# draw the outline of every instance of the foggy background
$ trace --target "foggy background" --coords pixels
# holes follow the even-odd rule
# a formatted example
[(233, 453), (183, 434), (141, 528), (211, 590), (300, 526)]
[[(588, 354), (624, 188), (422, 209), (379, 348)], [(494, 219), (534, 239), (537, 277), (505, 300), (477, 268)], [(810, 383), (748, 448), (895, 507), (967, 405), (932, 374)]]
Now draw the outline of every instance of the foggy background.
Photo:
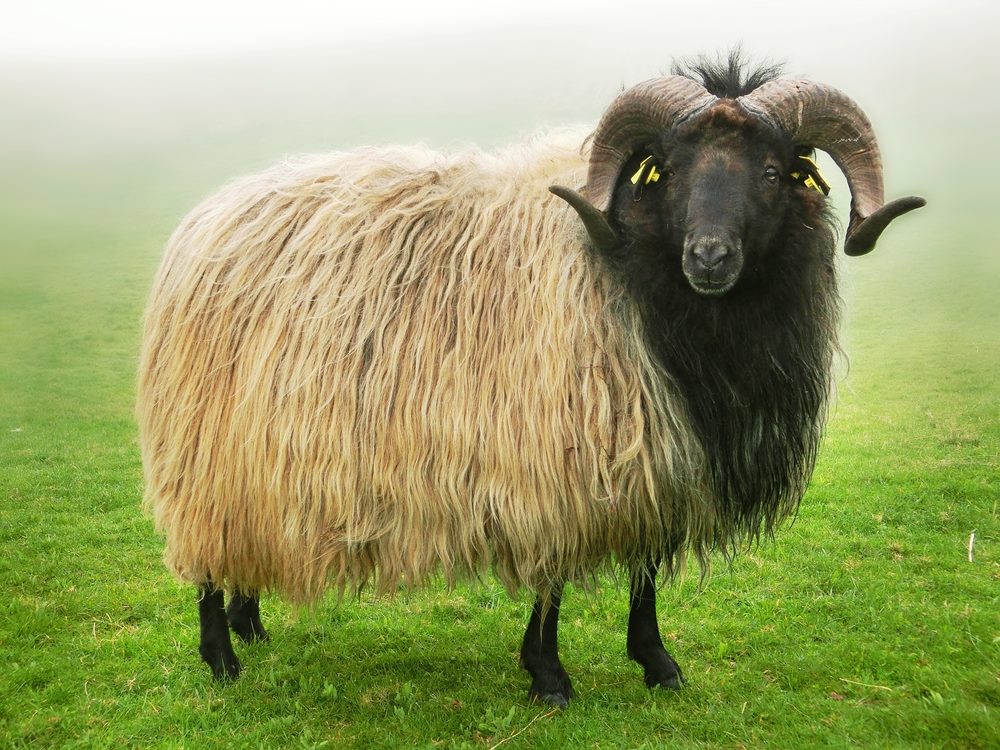
[[(621, 88), (669, 70), (672, 59), (728, 51), (739, 43), (752, 59), (786, 62), (786, 73), (830, 83), (856, 98), (874, 122), (885, 160), (887, 199), (915, 193), (928, 198), (929, 207), (896, 222), (873, 255), (843, 266), (849, 303), (854, 283), (910, 285), (903, 325), (940, 295), (995, 296), (1000, 263), (993, 241), (999, 227), (993, 186), (996, 162), (998, 11), (988, 2), (686, 2), (509, 2), (504, 4), (438, 3), (184, 2), (166, 4), (41, 2), (5, 10), (0, 36), (0, 275), (28, 274), (26, 260), (36, 252), (88, 252), (99, 269), (102, 256), (92, 248), (74, 250), (72, 236), (85, 229), (97, 231), (111, 243), (132, 243), (147, 264), (184, 213), (223, 182), (291, 155), (372, 143), (423, 142), (442, 149), (473, 143), (489, 148), (559, 124), (593, 123)], [(844, 222), (849, 195), (841, 175), (825, 161)], [(935, 273), (913, 276), (909, 270), (933, 258)]]

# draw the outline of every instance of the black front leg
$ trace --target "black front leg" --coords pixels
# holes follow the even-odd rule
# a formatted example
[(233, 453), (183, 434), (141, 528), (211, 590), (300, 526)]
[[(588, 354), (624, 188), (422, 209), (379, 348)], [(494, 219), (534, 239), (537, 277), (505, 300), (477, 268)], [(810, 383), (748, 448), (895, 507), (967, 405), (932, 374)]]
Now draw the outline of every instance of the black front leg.
[(536, 599), (529, 622), (526, 629), (521, 650), (521, 664), (533, 678), (529, 693), (530, 700), (559, 707), (566, 707), (574, 694), (569, 678), (560, 661), (558, 654), (557, 628), (562, 587), (558, 586), (551, 594), (547, 609), (541, 596)]
[(210, 666), (214, 678), (218, 680), (237, 678), (241, 669), (241, 665), (232, 648), (226, 613), (224, 609), (224, 594), (221, 589), (217, 589), (210, 583), (199, 587), (200, 644), (199, 651), (204, 661)]
[(659, 631), (656, 613), (656, 589), (655, 580), (658, 567), (657, 563), (650, 562), (645, 567), (633, 572), (631, 581), (630, 608), (627, 637), (627, 650), (629, 657), (637, 662), (644, 668), (646, 685), (650, 687), (658, 686), (671, 689), (680, 689), (684, 679), (679, 666), (664, 648)]

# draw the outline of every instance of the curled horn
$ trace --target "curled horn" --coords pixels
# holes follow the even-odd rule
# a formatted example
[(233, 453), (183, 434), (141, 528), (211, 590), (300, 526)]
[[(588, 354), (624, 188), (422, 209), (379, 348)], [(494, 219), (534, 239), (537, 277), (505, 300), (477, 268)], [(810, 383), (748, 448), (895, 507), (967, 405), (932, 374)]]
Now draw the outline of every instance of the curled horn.
[(673, 75), (645, 81), (625, 91), (614, 100), (602, 117), (594, 134), (584, 196), (563, 186), (552, 186), (550, 190), (571, 205), (580, 216), (595, 246), (599, 249), (609, 249), (618, 243), (617, 235), (608, 223), (607, 214), (613, 192), (623, 166), (638, 148), (658, 138), (663, 130), (672, 128), (682, 120), (708, 107), (717, 100), (698, 83), (686, 77)]
[(924, 199), (917, 197), (902, 198), (885, 205), (881, 156), (870, 121), (855, 102), (834, 88), (813, 82), (800, 80), (776, 80), (763, 85), (738, 100), (744, 108), (783, 132), (797, 144), (818, 148), (828, 153), (845, 175), (852, 196), (851, 213), (845, 241), (845, 254), (852, 256), (862, 255), (871, 251), (882, 232), (892, 220), (925, 204)]

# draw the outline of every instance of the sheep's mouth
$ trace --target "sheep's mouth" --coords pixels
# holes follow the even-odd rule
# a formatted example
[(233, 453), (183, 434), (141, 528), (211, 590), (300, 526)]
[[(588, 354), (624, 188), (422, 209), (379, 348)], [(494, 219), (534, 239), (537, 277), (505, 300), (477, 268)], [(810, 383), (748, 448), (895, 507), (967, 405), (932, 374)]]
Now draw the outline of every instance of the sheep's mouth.
[(736, 277), (724, 280), (700, 279), (688, 275), (687, 280), (694, 291), (705, 296), (716, 297), (724, 295), (732, 289), (736, 282)]
[(698, 264), (685, 263), (683, 270), (686, 279), (693, 290), (701, 295), (718, 297), (728, 293), (736, 284), (740, 275), (742, 263), (728, 263), (723, 267), (718, 267), (711, 269), (706, 269)]

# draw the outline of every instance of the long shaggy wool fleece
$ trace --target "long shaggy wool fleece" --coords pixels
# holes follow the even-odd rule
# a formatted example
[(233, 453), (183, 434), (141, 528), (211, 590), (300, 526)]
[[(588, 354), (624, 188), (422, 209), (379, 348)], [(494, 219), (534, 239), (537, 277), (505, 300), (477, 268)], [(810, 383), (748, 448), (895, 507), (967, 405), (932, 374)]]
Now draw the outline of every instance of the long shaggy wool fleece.
[(331, 585), (343, 592), (374, 580), (380, 592), (418, 582), (440, 569), (448, 580), (493, 569), (506, 586), (545, 589), (550, 581), (585, 577), (610, 559), (627, 566), (663, 549), (704, 551), (715, 542), (717, 520), (690, 427), (670, 383), (651, 353), (632, 297), (589, 255), (578, 217), (546, 190), (552, 184), (581, 185), (585, 179), (584, 132), (553, 134), (492, 156), (475, 150), (448, 156), (421, 149), (368, 149), (288, 163), (230, 185), (195, 209), (171, 238), (147, 309), (138, 404), (148, 503), (166, 540), (166, 563), (183, 580), (255, 591), (274, 590), (299, 603), (313, 600)]

